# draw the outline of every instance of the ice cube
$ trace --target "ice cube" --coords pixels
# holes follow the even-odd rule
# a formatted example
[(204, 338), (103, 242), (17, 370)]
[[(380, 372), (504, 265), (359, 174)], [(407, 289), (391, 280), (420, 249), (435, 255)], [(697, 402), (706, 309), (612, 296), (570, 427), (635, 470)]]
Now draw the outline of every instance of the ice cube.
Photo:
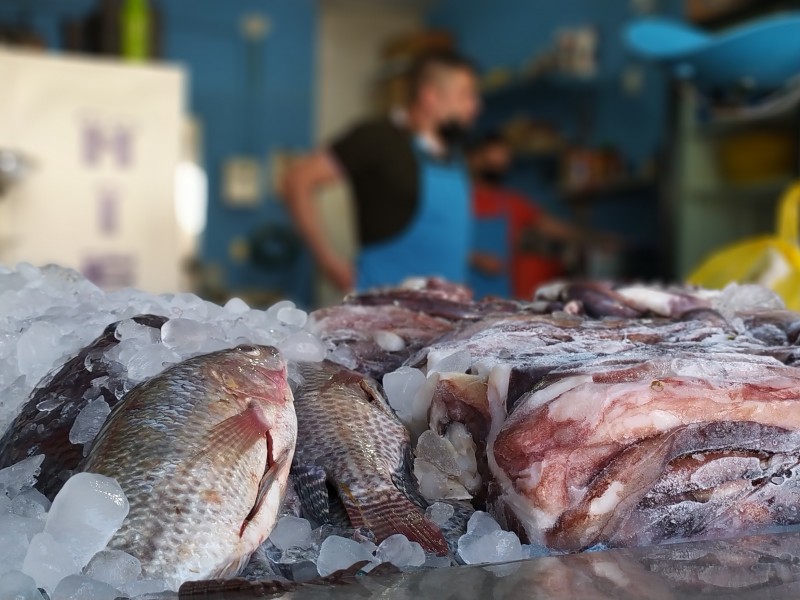
[(110, 407), (102, 396), (90, 402), (80, 411), (75, 420), (69, 434), (69, 441), (73, 444), (85, 444), (94, 440), (111, 411)]
[(137, 341), (143, 344), (150, 344), (159, 341), (159, 330), (137, 322), (132, 319), (125, 319), (116, 326), (115, 332), (115, 336), (118, 340), (127, 341)]
[(451, 373), (464, 373), (468, 372), (472, 364), (472, 358), (469, 350), (463, 349), (445, 356), (440, 356), (433, 352), (429, 355), (428, 366), (428, 372)]
[(130, 360), (127, 365), (128, 374), (131, 380), (139, 382), (159, 374), (166, 367), (172, 364), (180, 362), (181, 357), (172, 350), (161, 344), (151, 344), (140, 349)]
[(89, 473), (78, 473), (69, 479), (54, 499), (45, 527), (45, 532), (51, 534), (54, 539), (68, 547), (76, 563), (82, 568), (87, 564), (94, 554), (105, 548), (111, 538), (121, 525), (129, 510), (129, 505), (124, 493), (115, 480), (101, 475)]
[(434, 502), (426, 511), (426, 516), (435, 524), (440, 527), (446, 525), (453, 516), (455, 511), (453, 506), (449, 504), (441, 502)]
[(14, 570), (22, 570), (23, 562), (28, 546), (28, 538), (25, 534), (17, 532), (9, 532), (0, 530), (0, 574)]
[(141, 574), (141, 563), (137, 558), (121, 550), (103, 550), (94, 555), (83, 572), (91, 578), (118, 588), (136, 580)]
[(452, 423), (448, 428), (445, 436), (452, 446), (454, 450), (459, 471), (458, 480), (470, 492), (475, 493), (479, 490), (481, 482), (481, 478), (478, 472), (476, 453), (477, 447), (465, 425), (461, 423)]
[(284, 516), (279, 520), (270, 534), (269, 538), (276, 547), (283, 551), (293, 548), (305, 549), (311, 547), (313, 543), (312, 529), (310, 523), (304, 519), (291, 516)]
[(224, 306), (224, 310), (231, 313), (236, 314), (242, 314), (248, 312), (250, 308), (245, 301), (237, 297), (234, 297), (227, 301)]
[(3, 491), (12, 499), (23, 490), (33, 487), (40, 472), (40, 468), (45, 456), (41, 454), (25, 459), (11, 466), (0, 470), (0, 491)]
[(471, 515), (467, 525), (467, 534), (470, 534), (478, 536), (484, 536), (496, 531), (500, 531), (501, 527), (493, 517), (487, 513), (482, 511), (476, 511)]
[(517, 561), (524, 558), (520, 542), (515, 533), (497, 530), (481, 535), (474, 533), (469, 533), (461, 537), (458, 542), (458, 554), (466, 564), (499, 563)]
[(324, 577), (341, 570), (346, 569), (361, 561), (372, 561), (377, 546), (369, 542), (360, 542), (334, 535), (326, 538), (321, 544), (319, 556), (317, 560), (317, 569), (319, 574)]
[(428, 461), (417, 458), (414, 463), (414, 476), (418, 480), (420, 493), (427, 499), (432, 501), (448, 499), (470, 500), (472, 496), (469, 491), (454, 478), (445, 474)]
[(422, 566), (425, 562), (425, 553), (419, 543), (411, 542), (402, 534), (395, 534), (385, 539), (378, 547), (375, 554), (377, 563), (384, 563), (388, 562), (399, 568), (414, 567)]
[(56, 326), (44, 321), (36, 321), (19, 338), (17, 342), (17, 358), (19, 371), (26, 376), (27, 381), (31, 384), (38, 382), (54, 365), (64, 352), (60, 342), (61, 334)]
[(265, 321), (270, 325), (279, 323), (278, 314), (281, 310), (288, 308), (295, 308), (294, 302), (287, 300), (283, 300), (274, 304), (267, 309), (264, 314)]
[(407, 347), (404, 339), (395, 333), (390, 331), (378, 331), (372, 336), (377, 345), (383, 350), (389, 352), (398, 352), (403, 350)]
[(218, 326), (184, 318), (168, 320), (161, 328), (161, 340), (168, 347), (182, 353), (198, 352), (206, 346), (209, 340), (225, 340), (225, 333)]
[(389, 404), (396, 412), (410, 418), (413, 410), (415, 397), (419, 391), (426, 383), (426, 377), (420, 370), (409, 367), (401, 367), (395, 371), (388, 373), (383, 377), (383, 384)]
[(305, 325), (308, 316), (306, 312), (300, 309), (293, 307), (286, 306), (278, 309), (276, 316), (278, 321), (287, 325), (299, 328), (301, 328)]
[(24, 560), (22, 571), (34, 579), (37, 586), (45, 589), (51, 597), (59, 582), (67, 576), (80, 573), (81, 567), (77, 565), (69, 548), (63, 544), (55, 540), (53, 536), (45, 531), (35, 535), (32, 539)]
[(289, 361), (306, 362), (319, 362), (324, 359), (326, 351), (324, 346), (320, 340), (312, 334), (306, 331), (299, 331), (289, 336), (279, 344), (279, 348), (284, 357)]
[(62, 580), (55, 589), (52, 600), (114, 600), (120, 596), (120, 591), (105, 583), (93, 579), (84, 575), (70, 575)]
[(11, 507), (13, 513), (22, 517), (43, 519), (51, 504), (49, 500), (42, 493), (35, 489), (31, 488), (22, 492), (13, 499)]
[(456, 476), (460, 475), (460, 468), (458, 462), (458, 458), (454, 448), (448, 439), (437, 434), (431, 430), (423, 432), (419, 438), (416, 450), (416, 455), (418, 459), (426, 460), (447, 475)]
[(352, 349), (346, 344), (340, 344), (329, 351), (327, 358), (331, 361), (350, 369), (356, 369), (358, 366), (358, 362), (356, 359)]
[(0, 532), (7, 533), (17, 533), (25, 535), (27, 539), (30, 539), (39, 532), (43, 531), (45, 522), (40, 517), (32, 517), (34, 518), (20, 516), (9, 512), (10, 513), (0, 514)]
[(0, 575), (0, 597), (10, 600), (44, 600), (33, 578), (17, 570), (13, 570)]

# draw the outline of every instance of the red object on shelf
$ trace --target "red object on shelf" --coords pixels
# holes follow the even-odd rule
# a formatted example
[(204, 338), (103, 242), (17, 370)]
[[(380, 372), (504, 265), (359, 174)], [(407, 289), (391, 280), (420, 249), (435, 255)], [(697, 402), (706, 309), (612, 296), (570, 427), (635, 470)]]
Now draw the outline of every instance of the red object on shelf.
[(564, 272), (563, 264), (559, 259), (530, 254), (518, 253), (513, 258), (513, 294), (515, 298), (524, 299), (531, 299), (536, 289), (543, 284), (563, 276)]

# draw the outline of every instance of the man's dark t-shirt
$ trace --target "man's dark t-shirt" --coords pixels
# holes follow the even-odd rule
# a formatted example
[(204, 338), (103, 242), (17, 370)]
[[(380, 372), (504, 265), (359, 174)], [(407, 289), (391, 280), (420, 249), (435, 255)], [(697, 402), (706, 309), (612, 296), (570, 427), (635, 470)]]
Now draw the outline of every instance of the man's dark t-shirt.
[(385, 241), (399, 234), (412, 223), (419, 199), (419, 164), (415, 155), (413, 133), (386, 118), (359, 125), (332, 143), (330, 151), (350, 182), (354, 193), (360, 244), (366, 245)]

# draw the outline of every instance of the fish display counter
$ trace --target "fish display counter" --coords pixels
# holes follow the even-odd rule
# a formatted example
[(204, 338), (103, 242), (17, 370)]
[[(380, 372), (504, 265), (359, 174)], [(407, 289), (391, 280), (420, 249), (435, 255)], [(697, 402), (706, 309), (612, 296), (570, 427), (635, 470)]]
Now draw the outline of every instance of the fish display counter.
[(468, 289), (442, 280), (423, 279), (347, 297), (341, 304), (308, 314), (285, 300), (260, 311), (235, 298), (221, 307), (190, 294), (154, 295), (131, 289), (104, 292), (72, 270), (21, 264), (0, 274), (0, 597), (89, 600), (327, 596), (440, 597), (514, 596), (603, 598), (780, 597), (795, 590), (800, 548), (800, 317), (767, 288), (732, 285), (720, 291), (676, 286), (620, 286), (566, 281), (541, 288), (530, 302), (472, 298)]

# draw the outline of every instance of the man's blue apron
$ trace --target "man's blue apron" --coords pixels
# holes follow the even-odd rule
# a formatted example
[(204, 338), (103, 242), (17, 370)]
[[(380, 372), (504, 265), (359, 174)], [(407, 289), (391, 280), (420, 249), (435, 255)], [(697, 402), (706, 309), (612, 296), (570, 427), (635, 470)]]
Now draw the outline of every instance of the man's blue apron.
[(466, 169), (462, 160), (441, 161), (427, 154), (417, 143), (415, 150), (419, 165), (420, 189), (417, 209), (411, 224), (403, 232), (387, 241), (369, 245), (362, 249), (358, 261), (358, 289), (363, 290), (373, 287), (395, 285), (412, 276), (439, 276), (456, 283), (465, 283), (467, 279), (469, 254), (472, 240), (471, 193)]
[(501, 260), (506, 270), (498, 275), (486, 275), (473, 267), (469, 271), (469, 286), (473, 291), (475, 298), (482, 298), (486, 296), (495, 296), (505, 298), (511, 297), (511, 274), (508, 270), (511, 264), (509, 253), (510, 226), (508, 211), (503, 210), (499, 216), (480, 218), (475, 218), (473, 223), (474, 237), (473, 251), (491, 256)]

